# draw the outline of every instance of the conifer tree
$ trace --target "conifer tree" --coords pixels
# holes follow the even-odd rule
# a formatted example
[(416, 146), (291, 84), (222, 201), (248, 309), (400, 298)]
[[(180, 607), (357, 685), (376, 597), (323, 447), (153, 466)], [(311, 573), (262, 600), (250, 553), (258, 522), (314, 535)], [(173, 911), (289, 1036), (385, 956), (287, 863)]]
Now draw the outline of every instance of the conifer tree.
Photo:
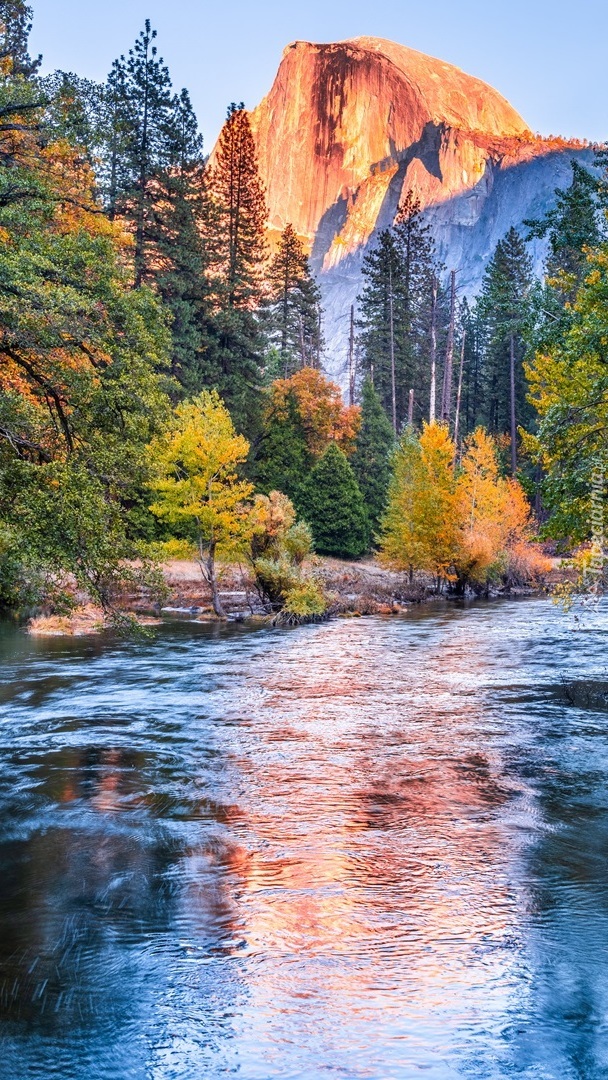
[(157, 34), (147, 19), (144, 28), (126, 58), (122, 56), (114, 63), (108, 83), (108, 91), (117, 126), (116, 133), (111, 131), (112, 155), (109, 208), (111, 216), (118, 215), (131, 225), (134, 236), (134, 282), (136, 287), (153, 277), (156, 251), (156, 209), (159, 196), (157, 181), (158, 173), (169, 165), (169, 140), (172, 116), (171, 82), (169, 72), (154, 43)]
[(380, 399), (369, 378), (365, 378), (361, 393), (361, 423), (357, 437), (355, 451), (350, 461), (365, 502), (373, 535), (377, 532), (383, 515), (386, 509), (391, 472), (391, 456), (395, 443), (391, 425), (382, 406)]
[(349, 558), (358, 558), (367, 551), (370, 541), (369, 523), (363, 498), (352, 469), (345, 455), (334, 442), (330, 444), (314, 467), (301, 491), (299, 502), (300, 512), (311, 528), (316, 551), (321, 554)]
[(268, 494), (273, 491), (281, 491), (297, 504), (300, 490), (314, 463), (314, 457), (308, 445), (303, 421), (295, 393), (291, 389), (284, 397), (279, 407), (271, 403), (264, 418), (255, 467), (255, 477), (257, 485), (262, 491)]
[(478, 307), (478, 312), (484, 339), (484, 419), (487, 429), (493, 433), (509, 433), (511, 437), (512, 471), (516, 468), (516, 449), (517, 427), (527, 421), (530, 411), (527, 401), (523, 361), (526, 345), (524, 333), (528, 315), (527, 302), (532, 282), (532, 266), (523, 241), (516, 228), (511, 228), (504, 239), (499, 242), (484, 276)]
[[(414, 395), (420, 415), (427, 416), (430, 384), (430, 324), (432, 312), (434, 282), (438, 279), (440, 270), (429, 226), (424, 223), (419, 200), (409, 191), (399, 209), (395, 226), (395, 233), (402, 260), (403, 272), (402, 299), (398, 316), (403, 320), (403, 342), (404, 354), (401, 363), (403, 386), (398, 397), (402, 398), (401, 417), (405, 416), (406, 399), (410, 389), (414, 388)], [(440, 287), (436, 312), (438, 336), (442, 339), (445, 320), (443, 291)]]
[(439, 315), (439, 322), (445, 321), (442, 302), (435, 304), (433, 297), (438, 268), (430, 230), (423, 222), (419, 204), (409, 192), (401, 206), (394, 227), (381, 233), (375, 248), (364, 257), (362, 270), (364, 285), (359, 300), (362, 357), (361, 366), (363, 373), (371, 376), (396, 433), (407, 415), (410, 388), (413, 389), (419, 413), (427, 415), (430, 384), (431, 319)]
[(278, 248), (270, 263), (268, 274), (268, 280), (271, 292), (268, 308), (268, 326), (270, 342), (276, 347), (280, 358), (281, 374), (286, 378), (299, 368), (310, 367), (319, 367), (322, 347), (320, 292), (311, 273), (308, 259), (292, 225), (288, 223), (281, 235)]
[(173, 97), (167, 149), (168, 165), (157, 174), (159, 197), (156, 210), (155, 235), (158, 257), (156, 283), (160, 294), (172, 315), (172, 371), (187, 392), (197, 393), (206, 385), (213, 385), (215, 374), (210, 355), (212, 348), (212, 300), (208, 274), (211, 260), (203, 236), (203, 225), (208, 221), (209, 207), (203, 178), (202, 141), (187, 90)]
[(32, 7), (23, 0), (0, 0), (0, 65), (5, 73), (9, 67), (11, 75), (29, 79), (37, 73), (42, 60), (40, 56), (34, 59), (29, 55), (29, 36), (32, 24)]
[(213, 289), (216, 312), (215, 329), (220, 391), (241, 427), (250, 425), (255, 395), (260, 386), (264, 343), (258, 312), (262, 301), (266, 252), (265, 229), (267, 214), (264, 191), (259, 176), (256, 151), (248, 116), (243, 104), (232, 103), (230, 107), (207, 178), (207, 186), (213, 215), (206, 234), (208, 242), (214, 246)]
[(363, 289), (358, 298), (362, 372), (370, 377), (386, 412), (393, 422), (393, 430), (397, 432), (398, 424), (397, 385), (397, 358), (402, 352), (402, 325), (397, 312), (398, 305), (397, 301), (403, 277), (403, 265), (393, 230), (387, 229), (380, 233), (376, 246), (364, 256), (362, 267)]
[[(587, 268), (587, 257), (606, 236), (605, 215), (607, 186), (604, 179), (596, 176), (573, 159), (571, 185), (566, 189), (555, 189), (555, 206), (545, 214), (543, 218), (523, 222), (528, 228), (528, 239), (547, 236), (549, 245), (545, 281), (533, 288), (531, 296), (531, 314), (530, 351), (548, 350), (562, 342), (573, 322), (573, 309), (578, 289), (584, 278)], [(598, 163), (602, 163), (602, 153), (598, 153)]]
[(477, 311), (469, 305), (465, 297), (460, 306), (458, 323), (460, 332), (464, 337), (464, 355), (460, 434), (464, 437), (479, 425), (482, 406), (482, 389), (483, 359), (480, 338), (480, 327)]
[(549, 279), (561, 275), (565, 299), (572, 300), (586, 268), (585, 249), (596, 248), (602, 237), (602, 222), (598, 198), (599, 190), (598, 178), (573, 158), (572, 163), (572, 180), (568, 189), (555, 189), (555, 206), (546, 213), (543, 218), (536, 220), (527, 220), (523, 223), (528, 227), (528, 238), (548, 236), (549, 248), (546, 271)]

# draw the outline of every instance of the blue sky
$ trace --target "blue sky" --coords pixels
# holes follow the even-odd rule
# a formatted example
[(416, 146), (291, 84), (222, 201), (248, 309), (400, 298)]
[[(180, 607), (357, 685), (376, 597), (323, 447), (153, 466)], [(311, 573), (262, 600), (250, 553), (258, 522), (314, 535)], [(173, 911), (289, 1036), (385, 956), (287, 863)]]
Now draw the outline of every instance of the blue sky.
[(159, 32), (159, 47), (171, 70), (175, 85), (189, 87), (208, 149), (216, 137), (228, 102), (242, 100), (252, 108), (270, 87), (284, 46), (293, 40), (331, 41), (364, 34), (389, 38), (447, 60), (494, 85), (517, 108), (534, 131), (603, 140), (608, 139), (608, 97), (605, 72), (608, 59), (608, 6), (604, 0), (483, 0), (308, 0), (258, 3), (241, 0), (109, 0), (93, 5), (83, 0), (30, 0), (34, 7), (33, 51), (44, 53), (46, 71), (60, 68), (102, 80), (115, 56), (127, 50), (148, 16)]

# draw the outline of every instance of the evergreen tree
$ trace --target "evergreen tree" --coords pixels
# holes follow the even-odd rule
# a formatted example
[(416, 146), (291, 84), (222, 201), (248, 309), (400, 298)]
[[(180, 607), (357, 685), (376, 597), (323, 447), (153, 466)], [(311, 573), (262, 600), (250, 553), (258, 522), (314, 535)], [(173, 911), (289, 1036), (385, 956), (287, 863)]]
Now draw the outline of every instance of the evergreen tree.
[(216, 312), (214, 320), (219, 389), (240, 426), (250, 429), (256, 394), (261, 384), (264, 344), (259, 315), (263, 294), (263, 280), (266, 257), (265, 227), (267, 215), (264, 193), (257, 166), (257, 156), (247, 113), (242, 103), (230, 107), (207, 178), (207, 186), (212, 212), (206, 235), (209, 245), (213, 247), (212, 287)]
[(99, 106), (96, 125), (103, 133), (98, 154), (100, 185), (110, 219), (119, 219), (134, 234), (133, 261), (133, 283), (145, 282), (158, 291), (169, 313), (172, 333), (172, 371), (187, 392), (196, 394), (205, 386), (218, 386), (220, 381), (215, 346), (214, 308), (210, 278), (213, 246), (205, 236), (212, 216), (204, 178), (203, 143), (187, 90), (173, 94), (169, 72), (155, 45), (156, 33), (148, 21), (127, 57), (122, 56), (113, 63)]
[(483, 361), (482, 338), (477, 310), (469, 305), (465, 297), (460, 304), (458, 315), (459, 342), (461, 349), (464, 342), (464, 354), (462, 388), (459, 422), (459, 441), (479, 426), (484, 405), (483, 396)]
[(396, 433), (407, 415), (410, 389), (414, 389), (417, 415), (426, 415), (428, 409), (430, 378), (431, 323), (438, 315), (440, 324), (444, 304), (433, 302), (434, 287), (438, 274), (435, 252), (429, 229), (423, 222), (419, 203), (408, 193), (398, 214), (395, 226), (381, 233), (375, 248), (364, 257), (362, 270), (364, 285), (359, 301), (362, 354), (361, 366), (363, 373), (371, 376)]
[(395, 443), (391, 425), (382, 406), (380, 399), (369, 378), (365, 378), (361, 393), (361, 424), (357, 437), (355, 451), (351, 459), (351, 465), (365, 501), (372, 533), (376, 534), (386, 508), (391, 474), (391, 456)]
[(78, 147), (85, 154), (90, 165), (96, 166), (100, 160), (105, 137), (104, 110), (105, 89), (103, 85), (69, 72), (57, 71), (40, 81), (43, 91), (49, 100), (44, 119), (45, 137), (49, 139), (65, 139), (71, 146)]
[(526, 423), (530, 416), (523, 362), (526, 347), (525, 332), (528, 315), (527, 303), (532, 281), (532, 266), (523, 241), (516, 228), (511, 228), (504, 239), (499, 242), (484, 276), (478, 307), (478, 314), (483, 335), (484, 360), (483, 419), (487, 428), (494, 433), (511, 433), (512, 468), (515, 472), (517, 426)]
[[(430, 334), (433, 303), (433, 284), (438, 281), (440, 270), (429, 226), (424, 224), (419, 200), (408, 192), (398, 212), (395, 227), (397, 242), (401, 254), (403, 270), (402, 299), (398, 316), (403, 320), (403, 358), (398, 368), (398, 386), (403, 382), (398, 398), (401, 403), (399, 414), (401, 419), (405, 418), (410, 388), (414, 390), (414, 400), (420, 418), (428, 416), (430, 376)], [(436, 331), (440, 346), (445, 332), (446, 316), (443, 290), (439, 287), (435, 313)]]
[[(606, 236), (605, 215), (601, 212), (605, 209), (608, 188), (604, 179), (596, 176), (573, 159), (571, 184), (566, 190), (556, 189), (554, 207), (546, 213), (542, 219), (525, 221), (529, 237), (548, 237), (549, 247), (544, 283), (535, 285), (531, 293), (530, 352), (547, 351), (562, 342), (573, 322), (573, 308), (577, 293), (588, 267), (587, 258)], [(598, 164), (602, 164), (603, 156), (601, 152), (597, 155)]]
[(167, 148), (168, 166), (159, 172), (157, 180), (159, 195), (156, 211), (155, 231), (158, 256), (156, 279), (157, 288), (172, 317), (172, 371), (186, 391), (193, 394), (216, 381), (210, 354), (213, 348), (213, 340), (211, 287), (208, 278), (210, 258), (203, 236), (203, 225), (208, 222), (209, 206), (203, 178), (202, 141), (187, 90), (182, 90), (173, 100)]
[(595, 248), (602, 238), (602, 222), (598, 200), (599, 185), (598, 180), (589, 170), (573, 159), (571, 163), (573, 175), (569, 188), (555, 190), (555, 206), (546, 213), (543, 218), (536, 220), (527, 220), (523, 223), (528, 227), (528, 239), (548, 237), (549, 249), (546, 271), (549, 278), (561, 277), (561, 287), (567, 301), (573, 299), (586, 267), (585, 249)]
[(32, 7), (23, 0), (0, 0), (0, 67), (5, 74), (9, 68), (11, 76), (20, 76), (26, 79), (31, 79), (36, 73), (41, 63), (42, 57), (32, 59), (29, 53), (29, 36), (32, 24)]
[(270, 263), (268, 277), (271, 292), (268, 310), (268, 326), (270, 342), (276, 347), (280, 360), (281, 374), (286, 378), (299, 368), (320, 366), (320, 356), (322, 348), (320, 291), (314, 280), (303, 246), (289, 222), (281, 234), (277, 251)]
[(301, 514), (312, 530), (315, 548), (321, 554), (349, 558), (358, 558), (368, 550), (370, 539), (369, 523), (363, 498), (352, 469), (345, 454), (332, 442), (314, 467), (301, 491), (299, 502)]
[(395, 434), (398, 428), (399, 416), (397, 402), (397, 376), (398, 358), (401, 354), (402, 326), (399, 316), (397, 299), (403, 277), (403, 265), (393, 230), (387, 229), (380, 233), (376, 246), (364, 256), (362, 267), (363, 289), (358, 298), (362, 373), (369, 376), (378, 393), (386, 414), (391, 418)]
[(289, 391), (280, 408), (270, 407), (265, 417), (257, 451), (257, 459), (255, 465), (255, 477), (257, 485), (266, 495), (273, 491), (280, 491), (298, 505), (300, 490), (311, 469), (314, 459), (313, 455), (308, 446), (302, 418), (294, 391)]
[(134, 236), (134, 282), (136, 287), (153, 279), (157, 249), (155, 244), (157, 230), (156, 213), (160, 194), (157, 180), (159, 172), (168, 167), (170, 160), (170, 140), (172, 132), (173, 106), (169, 71), (154, 44), (157, 34), (147, 19), (144, 28), (126, 58), (122, 56), (114, 62), (108, 85), (109, 98), (116, 117), (117, 132), (110, 132), (112, 149), (111, 184), (109, 208), (111, 216), (118, 215), (131, 226)]

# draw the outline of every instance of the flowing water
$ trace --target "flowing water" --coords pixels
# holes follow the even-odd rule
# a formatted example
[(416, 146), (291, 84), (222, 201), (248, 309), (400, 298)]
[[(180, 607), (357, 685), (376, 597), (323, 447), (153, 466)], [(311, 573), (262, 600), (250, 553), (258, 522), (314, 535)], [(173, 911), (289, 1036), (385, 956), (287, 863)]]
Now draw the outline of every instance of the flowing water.
[(543, 600), (411, 612), (403, 617), (341, 620), (291, 631), (171, 623), (152, 641), (32, 640), (11, 627), (0, 638), (0, 1077), (5, 1080), (185, 1080), (231, 1076), (244, 1080), (522, 1077), (549, 1080), (608, 1078), (608, 712), (576, 708), (565, 699), (560, 680), (605, 673), (608, 610), (592, 613), (579, 625)]

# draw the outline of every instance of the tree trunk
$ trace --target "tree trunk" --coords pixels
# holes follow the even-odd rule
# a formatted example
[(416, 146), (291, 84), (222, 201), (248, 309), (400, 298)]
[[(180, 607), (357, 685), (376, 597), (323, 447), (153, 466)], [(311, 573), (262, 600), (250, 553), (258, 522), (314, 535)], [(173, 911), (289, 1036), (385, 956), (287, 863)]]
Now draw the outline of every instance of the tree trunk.
[(454, 443), (457, 450), (458, 444), (459, 426), (461, 406), (464, 362), (466, 337), (466, 330), (464, 330), (462, 339), (459, 376), (454, 429)]
[(219, 618), (226, 619), (226, 613), (221, 602), (218, 585), (215, 567), (215, 554), (216, 546), (215, 542), (211, 542), (206, 557), (202, 549), (202, 544), (199, 543), (199, 560), (203, 576), (211, 588), (212, 596), (212, 604), (215, 615)]
[(445, 356), (444, 383), (442, 398), (442, 419), (448, 423), (451, 415), (451, 399), (452, 365), (454, 361), (454, 332), (456, 320), (456, 270), (452, 270), (450, 276), (449, 307), (449, 326), (447, 336), (447, 346)]
[(408, 414), (408, 425), (411, 429), (413, 426), (414, 399), (414, 390), (410, 389), (409, 393)]
[(515, 388), (515, 349), (514, 334), (512, 333), (510, 337), (510, 404), (511, 436), (511, 458), (512, 476), (515, 477), (517, 472), (517, 436), (516, 413)]
[(436, 364), (437, 342), (437, 329), (436, 325), (437, 319), (437, 301), (438, 285), (437, 280), (434, 276), (432, 287), (431, 331), (431, 372), (430, 399), (429, 420), (432, 425), (435, 421), (436, 417)]
[(355, 321), (354, 314), (355, 310), (353, 305), (351, 305), (350, 314), (349, 352), (349, 403), (351, 407), (355, 405), (355, 344), (354, 325)]
[(389, 267), (389, 314), (390, 348), (391, 378), (392, 405), (392, 415), (393, 431), (396, 438), (397, 435), (397, 421), (396, 388), (395, 356), (394, 341), (394, 317), (393, 296), (392, 271)]

